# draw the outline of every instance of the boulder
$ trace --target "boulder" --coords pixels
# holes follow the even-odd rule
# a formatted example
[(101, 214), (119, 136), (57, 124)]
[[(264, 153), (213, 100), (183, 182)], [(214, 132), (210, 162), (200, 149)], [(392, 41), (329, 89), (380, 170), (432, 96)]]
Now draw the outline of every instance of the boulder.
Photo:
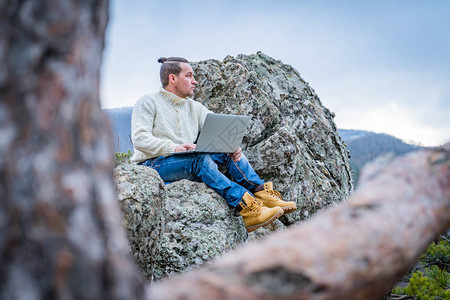
[(235, 248), (246, 240), (247, 234), (242, 218), (234, 212), (222, 197), (203, 183), (183, 180), (166, 185), (166, 196), (164, 208), (165, 221), (160, 250), (156, 258), (154, 276), (157, 279), (182, 271), (191, 269), (204, 263), (230, 250)]
[(118, 196), (123, 213), (124, 223), (130, 241), (131, 251), (137, 264), (146, 278), (150, 280), (156, 280), (197, 267), (230, 250), (234, 249), (243, 243), (264, 237), (272, 231), (282, 230), (286, 227), (279, 221), (275, 221), (272, 225), (247, 234), (242, 218), (226, 202), (222, 197), (203, 183), (184, 180), (165, 185), (156, 171), (148, 167), (129, 164), (124, 164), (117, 167), (114, 172)]
[(298, 210), (281, 218), (286, 225), (292, 224), (310, 216), (327, 205), (341, 201), (348, 197), (353, 187), (348, 151), (340, 138), (333, 119), (334, 114), (324, 107), (315, 92), (293, 67), (259, 52), (254, 55), (227, 56), (223, 61), (209, 60), (191, 63), (198, 82), (194, 97), (214, 112), (247, 115), (252, 117), (248, 130), (243, 142), (243, 149), (252, 165), (261, 178), (267, 181), (273, 181), (276, 189), (280, 191), (285, 199), (297, 202)]
[(235, 58), (228, 55), (223, 61), (209, 60), (192, 64), (198, 83), (195, 98), (215, 112), (249, 115), (252, 119), (243, 143), (243, 149), (258, 174), (266, 181), (272, 181), (286, 200), (295, 201), (298, 207), (296, 212), (283, 216), (271, 225), (247, 234), (242, 220), (217, 193), (202, 183), (183, 180), (165, 186), (157, 173), (151, 168), (133, 165), (120, 165), (115, 171), (118, 192), (134, 258), (148, 279), (158, 279), (199, 266), (246, 242), (261, 238), (275, 230), (282, 230), (288, 225), (309, 217), (323, 207), (346, 199), (353, 188), (348, 152), (340, 138), (331, 112), (323, 106), (312, 88), (303, 80), (295, 69), (261, 53), (254, 55), (239, 55)]
[(114, 169), (114, 174), (118, 199), (122, 210), (124, 227), (126, 228), (133, 258), (143, 273), (145, 277), (151, 279), (155, 263), (155, 259), (159, 252), (164, 225), (164, 207), (166, 196), (166, 191), (164, 187), (164, 183), (156, 171), (148, 167), (128, 164), (124, 164)]

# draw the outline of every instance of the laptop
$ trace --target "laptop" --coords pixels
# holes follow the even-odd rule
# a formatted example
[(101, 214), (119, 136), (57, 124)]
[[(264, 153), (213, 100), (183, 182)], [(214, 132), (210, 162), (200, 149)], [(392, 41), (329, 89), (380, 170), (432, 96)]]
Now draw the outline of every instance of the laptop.
[(237, 150), (240, 146), (250, 120), (249, 116), (209, 113), (206, 117), (202, 130), (200, 133), (196, 143), (196, 149), (185, 151), (172, 153), (172, 155), (177, 155), (195, 153), (232, 153)]

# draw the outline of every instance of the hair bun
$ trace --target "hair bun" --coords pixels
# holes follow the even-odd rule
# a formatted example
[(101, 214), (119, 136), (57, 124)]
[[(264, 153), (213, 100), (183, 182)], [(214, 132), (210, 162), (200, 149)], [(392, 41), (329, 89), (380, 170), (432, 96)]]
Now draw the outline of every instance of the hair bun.
[(158, 63), (163, 63), (168, 60), (167, 59), (166, 57), (162, 57), (158, 59)]

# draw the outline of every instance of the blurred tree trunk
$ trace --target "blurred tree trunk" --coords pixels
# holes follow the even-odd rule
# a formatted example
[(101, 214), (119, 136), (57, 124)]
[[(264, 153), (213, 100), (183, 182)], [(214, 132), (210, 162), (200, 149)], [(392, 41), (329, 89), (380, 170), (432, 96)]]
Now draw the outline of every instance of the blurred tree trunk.
[(101, 110), (99, 100), (99, 74), (104, 44), (104, 34), (108, 19), (108, 0), (2, 0), (0, 4), (0, 238), (0, 299), (137, 299), (142, 292), (141, 283), (137, 278), (134, 266), (128, 257), (127, 241), (120, 222), (121, 216), (116, 202), (112, 174), (112, 141), (108, 123)]

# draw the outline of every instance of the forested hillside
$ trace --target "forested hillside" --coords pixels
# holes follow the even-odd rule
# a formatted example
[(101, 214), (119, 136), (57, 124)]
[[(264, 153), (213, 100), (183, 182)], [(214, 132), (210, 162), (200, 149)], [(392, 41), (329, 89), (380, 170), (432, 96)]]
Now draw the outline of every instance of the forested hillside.
[(404, 154), (421, 148), (420, 146), (409, 144), (397, 138), (387, 134), (360, 130), (353, 130), (339, 129), (339, 134), (346, 144), (351, 156), (350, 161), (352, 170), (354, 173), (355, 184), (357, 184), (359, 173), (363, 166), (368, 162), (382, 155), (385, 155), (391, 153), (396, 156)]

